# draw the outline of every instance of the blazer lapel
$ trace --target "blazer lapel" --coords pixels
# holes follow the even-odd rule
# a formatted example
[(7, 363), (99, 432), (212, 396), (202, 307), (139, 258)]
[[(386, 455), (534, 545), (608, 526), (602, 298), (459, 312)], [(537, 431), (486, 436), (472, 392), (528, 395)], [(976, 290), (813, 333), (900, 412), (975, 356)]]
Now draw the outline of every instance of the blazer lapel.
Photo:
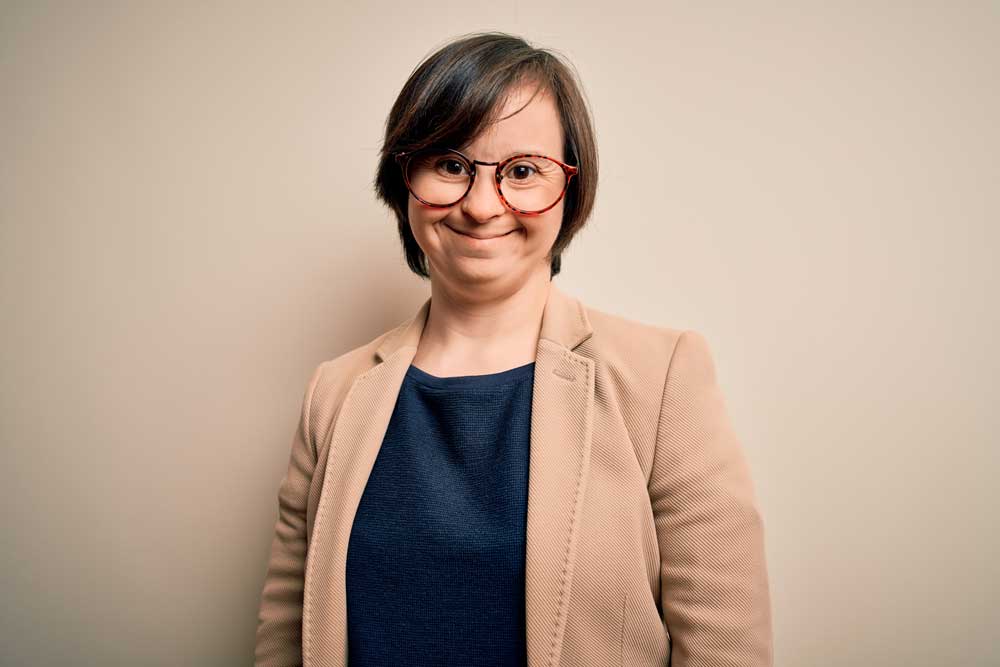
[[(553, 666), (559, 662), (571, 589), (579, 522), (588, 475), (594, 413), (594, 361), (573, 350), (593, 334), (583, 304), (551, 284), (543, 315), (536, 353), (531, 419), (526, 549), (525, 611), (528, 667)], [(323, 484), (307, 558), (303, 618), (303, 660), (305, 666), (347, 665), (346, 570), (347, 547), (354, 517), (386, 431), (406, 371), (413, 359), (431, 306), (428, 297), (415, 315), (388, 334), (376, 351), (377, 365), (356, 378), (344, 399), (330, 442)]]
[(577, 346), (591, 336), (592, 332), (584, 307), (552, 284), (545, 309), (537, 348), (532, 403), (526, 546), (526, 624), (529, 667), (547, 667), (559, 664), (573, 576), (580, 515), (587, 484), (593, 428), (595, 377), (593, 360), (573, 351)]

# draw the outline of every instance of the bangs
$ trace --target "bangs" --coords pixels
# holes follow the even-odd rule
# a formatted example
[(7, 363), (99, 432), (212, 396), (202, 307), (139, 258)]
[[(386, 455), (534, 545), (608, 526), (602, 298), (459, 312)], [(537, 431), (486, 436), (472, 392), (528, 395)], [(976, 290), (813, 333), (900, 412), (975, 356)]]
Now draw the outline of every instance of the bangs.
[(536, 62), (525, 61), (518, 67), (511, 67), (509, 63), (489, 61), (487, 52), (482, 59), (477, 60), (467, 53), (458, 62), (427, 63), (414, 74), (413, 97), (416, 101), (410, 108), (409, 113), (401, 113), (398, 136), (394, 140), (394, 150), (413, 150), (430, 147), (443, 148), (465, 146), (494, 124), (502, 120), (500, 113), (513, 93), (523, 85), (534, 86), (530, 99), (510, 115), (514, 115), (529, 104), (540, 92), (548, 87), (542, 70)]

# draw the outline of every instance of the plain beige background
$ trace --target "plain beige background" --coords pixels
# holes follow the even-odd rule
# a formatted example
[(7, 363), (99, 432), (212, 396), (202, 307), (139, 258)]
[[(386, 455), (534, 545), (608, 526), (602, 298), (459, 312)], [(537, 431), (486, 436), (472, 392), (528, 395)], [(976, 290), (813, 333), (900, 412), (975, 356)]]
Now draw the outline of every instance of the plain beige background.
[(568, 250), (558, 284), (591, 306), (657, 325), (695, 328), (706, 335), (756, 482), (766, 525), (778, 666), (996, 665), (1000, 563), (997, 533), (998, 224), (1000, 220), (1000, 6), (996, 3), (567, 3), (513, 2), (227, 3), (3, 3), (0, 7), (0, 269), (2, 276), (2, 612), (0, 663), (7, 665), (249, 665), (255, 618), (285, 465), (305, 382), (315, 365), (374, 337), (414, 313), (430, 288), (406, 270), (393, 221), (370, 192), (384, 119), (403, 82), (420, 59), (459, 33), (508, 30), (563, 53), (576, 65), (593, 108), (602, 165), (593, 221)]

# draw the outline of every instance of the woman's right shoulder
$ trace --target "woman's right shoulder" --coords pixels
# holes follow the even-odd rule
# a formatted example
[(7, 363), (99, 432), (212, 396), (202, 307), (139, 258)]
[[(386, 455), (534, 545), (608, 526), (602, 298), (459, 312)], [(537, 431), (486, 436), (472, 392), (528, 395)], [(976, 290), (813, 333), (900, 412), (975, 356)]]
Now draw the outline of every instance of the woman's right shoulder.
[(356, 379), (376, 366), (380, 363), (376, 352), (384, 340), (400, 328), (397, 326), (380, 334), (369, 341), (331, 358), (319, 362), (313, 368), (304, 397), (304, 405), (307, 412), (310, 427), (321, 432), (315, 442), (322, 442), (325, 428), (334, 420), (341, 404)]

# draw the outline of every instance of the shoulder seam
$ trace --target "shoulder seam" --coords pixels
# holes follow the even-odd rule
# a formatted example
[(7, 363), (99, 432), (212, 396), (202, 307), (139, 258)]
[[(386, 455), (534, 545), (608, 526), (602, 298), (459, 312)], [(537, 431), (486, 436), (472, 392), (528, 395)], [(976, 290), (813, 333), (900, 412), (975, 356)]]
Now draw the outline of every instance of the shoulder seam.
[(317, 365), (312, 374), (307, 390), (307, 394), (305, 404), (304, 424), (306, 432), (304, 434), (305, 442), (315, 464), (318, 457), (313, 437), (313, 428), (311, 420), (313, 397), (324, 367), (327, 362), (323, 361)]
[(653, 455), (651, 459), (649, 473), (647, 477), (647, 491), (653, 470), (655, 469), (656, 458), (659, 448), (659, 442), (663, 419), (662, 420), (667, 387), (669, 383), (671, 372), (678, 348), (684, 336), (688, 333), (689, 329), (684, 329), (677, 338), (673, 346), (664, 379), (659, 406), (657, 413), (657, 426), (653, 443)]

